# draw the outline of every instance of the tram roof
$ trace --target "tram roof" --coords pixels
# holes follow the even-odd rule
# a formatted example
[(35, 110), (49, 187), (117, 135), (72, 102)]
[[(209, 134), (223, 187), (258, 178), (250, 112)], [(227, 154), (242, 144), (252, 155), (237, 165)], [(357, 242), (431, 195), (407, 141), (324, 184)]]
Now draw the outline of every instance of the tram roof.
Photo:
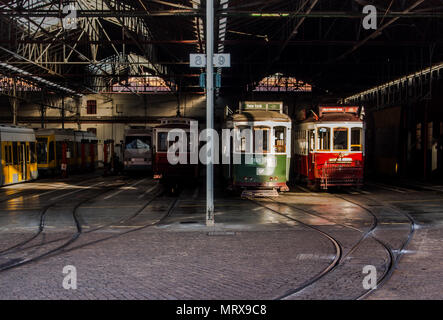
[(290, 116), (279, 112), (273, 111), (253, 110), (255, 111), (247, 110), (241, 113), (232, 115), (232, 120), (235, 122), (251, 122), (266, 121), (287, 122), (291, 122)]
[(327, 113), (329, 114), (325, 114), (317, 120), (316, 120), (313, 115), (300, 122), (305, 123), (314, 122), (318, 123), (327, 122), (360, 122), (362, 121), (358, 115), (349, 113)]

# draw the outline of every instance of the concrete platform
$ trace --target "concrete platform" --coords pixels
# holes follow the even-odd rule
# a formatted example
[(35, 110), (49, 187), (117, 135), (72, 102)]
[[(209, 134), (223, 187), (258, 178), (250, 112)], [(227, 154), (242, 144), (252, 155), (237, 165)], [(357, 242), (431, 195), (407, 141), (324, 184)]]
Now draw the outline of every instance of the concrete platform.
[[(363, 288), (363, 267), (373, 265), (378, 272), (379, 287), (364, 299), (443, 299), (443, 284), (439, 281), (443, 264), (443, 250), (439, 244), (443, 237), (443, 193), (431, 185), (412, 188), (373, 182), (360, 189), (342, 189), (316, 193), (298, 186), (276, 198), (241, 199), (240, 195), (230, 197), (218, 189), (216, 195), (216, 227), (207, 227), (205, 223), (205, 193), (201, 188), (185, 188), (177, 197), (170, 195), (155, 181), (147, 177), (102, 177), (98, 175), (73, 176), (67, 180), (49, 179), (0, 189), (0, 299), (335, 299), (356, 299), (368, 291)], [(76, 290), (63, 289), (63, 268), (68, 265), (76, 266), (78, 281)]]

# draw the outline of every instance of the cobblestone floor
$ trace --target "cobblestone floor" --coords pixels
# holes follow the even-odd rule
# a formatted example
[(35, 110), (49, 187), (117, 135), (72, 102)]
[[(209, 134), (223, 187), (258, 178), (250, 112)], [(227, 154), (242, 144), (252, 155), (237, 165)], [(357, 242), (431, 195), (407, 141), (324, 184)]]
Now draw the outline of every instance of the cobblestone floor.
[[(371, 184), (360, 190), (340, 190), (327, 193), (314, 193), (298, 188), (278, 198), (277, 202), (261, 200), (267, 207), (234, 197), (217, 196), (217, 228), (207, 228), (204, 224), (204, 193), (197, 188), (185, 189), (177, 199), (167, 194), (152, 196), (162, 188), (149, 178), (97, 178), (83, 179), (27, 184), (0, 190), (0, 270), (13, 261), (19, 262), (40, 255), (69, 241), (78, 231), (73, 216), (74, 211), (82, 228), (82, 234), (60, 252), (12, 269), (0, 271), (0, 299), (275, 299), (298, 287), (324, 270), (335, 259), (336, 249), (327, 238), (304, 224), (314, 226), (337, 240), (343, 251), (339, 265), (312, 285), (292, 295), (287, 299), (354, 299), (364, 292), (362, 268), (366, 265), (374, 265), (380, 275), (389, 267), (389, 256), (375, 238), (385, 243), (396, 252), (408, 238), (410, 225), (402, 212), (410, 212), (418, 227), (390, 279), (370, 295), (367, 299), (443, 299), (442, 276), (443, 250), (440, 244), (443, 237), (443, 198), (440, 190), (405, 187), (395, 187)], [(65, 290), (63, 268), (69, 265), (76, 266), (78, 281), (76, 290)], [(36, 235), (44, 207), (51, 204), (44, 216), (44, 230), (34, 240), (15, 250), (4, 251)], [(366, 236), (355, 250), (350, 251), (372, 227), (374, 219), (368, 211), (347, 200), (363, 204), (377, 216), (378, 226), (372, 234)], [(165, 218), (165, 213), (171, 209), (170, 215)], [(279, 215), (268, 208), (286, 215)]]

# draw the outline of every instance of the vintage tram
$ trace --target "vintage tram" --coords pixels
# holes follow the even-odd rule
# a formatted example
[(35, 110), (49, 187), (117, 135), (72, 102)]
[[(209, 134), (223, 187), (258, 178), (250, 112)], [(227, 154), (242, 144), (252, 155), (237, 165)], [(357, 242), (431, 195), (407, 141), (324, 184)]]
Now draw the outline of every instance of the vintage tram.
[(142, 171), (152, 171), (153, 159), (153, 153), (152, 142), (153, 132), (152, 128), (132, 128), (125, 131), (124, 142), (124, 168), (125, 172)]
[[(231, 129), (233, 137), (230, 149), (230, 163), (224, 166), (224, 173), (225, 179), (228, 183), (228, 188), (234, 190), (243, 190), (243, 194), (259, 195), (263, 194), (276, 195), (278, 191), (289, 191), (287, 184), (289, 179), (291, 152), (291, 119), (283, 112), (283, 102), (240, 102), (239, 110), (226, 119), (225, 129)], [(264, 192), (269, 189), (270, 193)]]
[[(191, 160), (191, 149), (190, 145), (191, 137), (191, 122), (195, 120), (189, 118), (177, 117), (170, 118), (163, 118), (160, 125), (154, 128), (154, 148), (155, 152), (153, 165), (154, 179), (157, 179), (168, 185), (177, 186), (186, 182), (196, 183), (199, 176), (199, 164), (197, 160), (194, 164)], [(168, 159), (168, 154), (169, 148), (176, 142), (172, 141), (168, 141), (168, 134), (174, 130), (182, 130), (182, 132), (186, 134), (187, 145), (183, 153), (187, 160), (183, 163), (172, 164)], [(198, 123), (197, 125), (197, 135), (198, 133)]]
[(1, 157), (0, 168), (0, 185), (8, 185), (37, 179), (38, 175), (36, 151), (36, 143), (35, 134), (33, 129), (9, 125), (0, 125), (0, 140), (1, 146), (0, 153)]
[(63, 158), (66, 161), (67, 171), (72, 172), (83, 172), (92, 171), (97, 167), (98, 157), (98, 142), (97, 138), (93, 133), (86, 131), (76, 131), (72, 129), (36, 129), (37, 145), (37, 149), (38, 169), (41, 174), (55, 174), (61, 172)]
[(318, 115), (312, 111), (312, 114), (296, 124), (293, 131), (294, 161), (293, 169), (297, 179), (306, 182), (311, 189), (326, 189), (332, 186), (362, 186), (363, 182), (364, 168), (364, 123), (359, 113), (360, 108), (351, 106), (320, 106)]

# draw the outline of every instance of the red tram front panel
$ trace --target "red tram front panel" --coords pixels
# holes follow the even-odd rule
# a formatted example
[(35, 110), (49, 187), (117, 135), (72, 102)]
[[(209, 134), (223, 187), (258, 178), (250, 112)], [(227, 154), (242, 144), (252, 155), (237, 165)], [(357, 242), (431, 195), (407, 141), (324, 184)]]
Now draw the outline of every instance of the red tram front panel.
[(364, 158), (362, 153), (345, 154), (339, 153), (309, 153), (309, 155), (297, 155), (295, 160), (297, 167), (294, 169), (312, 185), (317, 184), (322, 188), (326, 188), (330, 186), (360, 186), (363, 184), (364, 176)]
[(326, 189), (331, 186), (362, 186), (364, 179), (364, 122), (358, 117), (358, 107), (333, 107), (320, 107), (320, 116), (314, 115), (298, 124), (294, 131), (295, 138), (294, 145), (294, 169), (297, 176), (308, 183), (308, 185)]

